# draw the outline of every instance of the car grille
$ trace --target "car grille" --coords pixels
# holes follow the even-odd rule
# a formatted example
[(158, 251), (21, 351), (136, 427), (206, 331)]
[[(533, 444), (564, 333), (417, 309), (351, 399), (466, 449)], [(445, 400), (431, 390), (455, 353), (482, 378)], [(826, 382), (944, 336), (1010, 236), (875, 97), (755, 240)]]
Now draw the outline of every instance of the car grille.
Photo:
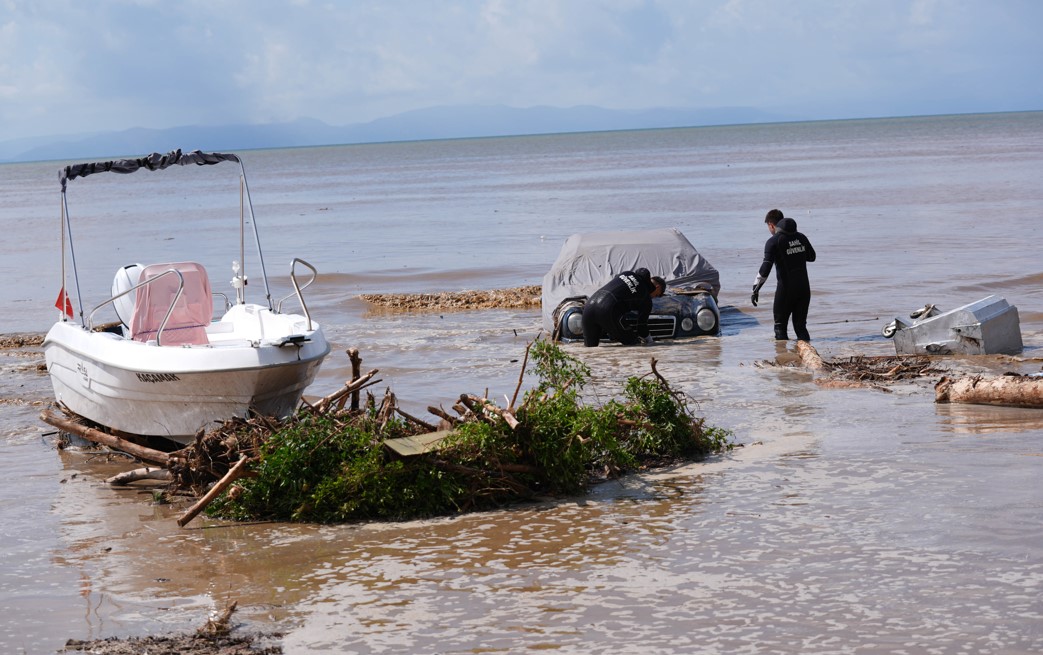
[[(675, 334), (676, 317), (667, 315), (650, 315), (648, 319), (649, 334), (654, 338), (673, 338)], [(622, 322), (623, 326), (631, 330), (635, 329), (637, 321), (636, 315), (632, 314), (628, 314), (623, 317)]]

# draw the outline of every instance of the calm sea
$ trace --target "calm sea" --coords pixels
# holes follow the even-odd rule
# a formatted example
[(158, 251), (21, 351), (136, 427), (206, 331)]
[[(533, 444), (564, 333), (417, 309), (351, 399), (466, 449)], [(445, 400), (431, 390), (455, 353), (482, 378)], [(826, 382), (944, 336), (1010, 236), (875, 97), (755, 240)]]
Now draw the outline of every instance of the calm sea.
[[(807, 372), (784, 366), (795, 354), (772, 340), (770, 303), (751, 308), (748, 296), (767, 234), (762, 216), (776, 206), (795, 219), (817, 248), (809, 329), (823, 357), (894, 354), (880, 328), (928, 302), (946, 310), (996, 293), (1018, 307), (1026, 349), (1020, 358), (962, 358), (960, 365), (988, 372), (1039, 371), (1043, 362), (1043, 112), (478, 139), (243, 152), (274, 296), (286, 295), (290, 260), (301, 256), (320, 271), (306, 299), (336, 347), (309, 395), (331, 392), (351, 374), (344, 348), (354, 347), (413, 414), (473, 391), (501, 398), (514, 392), (525, 345), (540, 332), (539, 311), (434, 312), (402, 315), (377, 311), (357, 298), (362, 293), (490, 289), (540, 283), (567, 235), (586, 230), (679, 227), (722, 275), (723, 335), (645, 348), (573, 348), (596, 371), (591, 400), (610, 397), (626, 375), (647, 373), (653, 356), (660, 372), (690, 395), (709, 423), (730, 429), (743, 447), (712, 461), (601, 485), (589, 496), (560, 503), (431, 521), (360, 526), (218, 525), (202, 520), (178, 530), (178, 508), (151, 506), (148, 493), (108, 489), (103, 478), (127, 465), (53, 447), (54, 438), (37, 418), (51, 394), (38, 352), (6, 352), (0, 359), (0, 453), (4, 473), (0, 496), (0, 651), (52, 653), (70, 638), (159, 633), (199, 626), (209, 611), (238, 600), (243, 628), (281, 632), (288, 653), (341, 652), (892, 653), (1035, 653), (1043, 649), (1043, 412), (933, 404), (933, 379), (884, 390), (821, 388)], [(236, 168), (228, 165), (122, 176), (100, 175), (69, 182), (69, 204), (82, 290), (107, 288), (120, 265), (189, 259), (206, 264), (215, 290), (225, 290), (238, 254)], [(46, 332), (60, 286), (58, 168), (73, 161), (0, 165), (1, 333)], [(252, 291), (260, 291), (260, 271), (249, 269)]]

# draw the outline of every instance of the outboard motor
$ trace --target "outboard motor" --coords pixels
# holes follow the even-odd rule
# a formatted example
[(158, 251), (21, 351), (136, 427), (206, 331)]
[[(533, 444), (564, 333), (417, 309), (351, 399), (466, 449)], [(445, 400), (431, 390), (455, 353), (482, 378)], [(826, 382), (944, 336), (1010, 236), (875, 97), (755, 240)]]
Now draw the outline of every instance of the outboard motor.
[(125, 293), (140, 283), (140, 275), (144, 268), (141, 264), (135, 263), (120, 268), (116, 273), (111, 287), (111, 296), (116, 298), (113, 303), (117, 317), (122, 324), (124, 336), (128, 336), (128, 331), (135, 304), (136, 293)]

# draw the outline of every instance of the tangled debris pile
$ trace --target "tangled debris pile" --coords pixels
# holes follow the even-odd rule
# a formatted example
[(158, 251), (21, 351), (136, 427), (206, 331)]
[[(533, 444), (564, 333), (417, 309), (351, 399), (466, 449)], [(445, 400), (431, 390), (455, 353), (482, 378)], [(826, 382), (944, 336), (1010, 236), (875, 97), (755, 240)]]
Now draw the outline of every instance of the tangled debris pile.
[(527, 308), (540, 308), (542, 289), (539, 285), (533, 285), (498, 290), (447, 292), (428, 294), (360, 294), (361, 299), (386, 309), (402, 311), (460, 309)]
[[(600, 407), (583, 406), (579, 395), (591, 371), (551, 342), (537, 340), (525, 351), (540, 382), (515, 406), (519, 392), (505, 409), (485, 397), (463, 394), (453, 406), (455, 416), (439, 407), (428, 408), (443, 421), (436, 427), (400, 411), (393, 395), (388, 391), (379, 405), (371, 397), (365, 408), (321, 411), (320, 404), (306, 409), (265, 438), (251, 476), (236, 484), (211, 507), (212, 514), (228, 518), (293, 520), (325, 523), (364, 520), (398, 520), (493, 508), (528, 499), (563, 496), (582, 492), (594, 481), (649, 466), (698, 457), (726, 447), (727, 433), (707, 426), (689, 411), (683, 394), (674, 392), (654, 368), (649, 376), (627, 380), (624, 400), (613, 400)], [(436, 437), (408, 455), (389, 447), (393, 441), (422, 434)]]
[(946, 368), (940, 367), (938, 358), (927, 355), (901, 355), (876, 357), (856, 356), (843, 360), (828, 362), (822, 359), (810, 343), (798, 340), (796, 349), (803, 366), (811, 370), (828, 372), (826, 377), (815, 378), (815, 383), (826, 388), (845, 388), (856, 387), (871, 388), (886, 392), (892, 391), (885, 384), (919, 381), (928, 376), (943, 375), (935, 385), (935, 403), (964, 403), (1027, 408), (1043, 408), (1043, 373), (1022, 374), (1015, 372), (1007, 372), (1000, 376), (987, 376), (978, 374), (949, 378), (958, 364), (950, 362)]
[[(377, 383), (375, 370), (359, 377), (357, 354), (353, 358), (354, 380), (315, 404), (304, 403), (295, 416), (282, 420), (261, 417), (233, 420), (197, 437), (194, 443), (174, 453), (159, 453), (131, 445), (120, 449), (160, 465), (168, 484), (165, 496), (206, 493), (177, 522), (183, 526), (204, 509), (215, 516), (240, 520), (266, 519), (325, 523), (367, 520), (399, 520), (494, 508), (529, 499), (565, 496), (582, 492), (594, 482), (644, 468), (695, 459), (730, 447), (728, 431), (708, 426), (690, 411), (685, 394), (672, 390), (651, 359), (651, 373), (626, 380), (621, 398), (596, 407), (582, 404), (580, 394), (590, 375), (589, 368), (553, 343), (538, 339), (528, 345), (514, 397), (505, 408), (487, 398), (463, 393), (452, 407), (455, 415), (438, 406), (427, 409), (440, 420), (436, 425), (402, 412), (389, 389), (380, 402), (367, 391), (368, 401), (360, 408), (357, 397), (362, 389)], [(117, 483), (156, 478), (156, 469), (139, 469), (109, 481)], [(517, 400), (529, 359), (539, 383)], [(84, 437), (121, 448), (118, 438), (80, 429)]]
[[(937, 360), (923, 355), (867, 356), (861, 355), (830, 361), (824, 360), (809, 342), (797, 341), (796, 350), (802, 366), (811, 370), (824, 373), (825, 377), (817, 377), (814, 383), (827, 388), (872, 388), (886, 392), (891, 392), (885, 385), (918, 380), (922, 378), (947, 373), (946, 369), (939, 368)], [(758, 365), (777, 366), (777, 363), (765, 361)]]
[(210, 619), (194, 633), (164, 636), (154, 636), (84, 640), (70, 639), (60, 652), (85, 652), (94, 655), (138, 655), (145, 653), (152, 655), (277, 655), (283, 652), (280, 645), (258, 645), (258, 638), (277, 637), (281, 635), (232, 635), (231, 617), (237, 605), (234, 601), (218, 616)]
[(845, 360), (835, 360), (827, 363), (830, 373), (829, 377), (819, 384), (828, 384), (830, 380), (835, 381), (843, 380), (861, 383), (867, 386), (877, 386), (883, 384), (914, 380), (920, 378), (944, 373), (945, 369), (937, 368), (937, 362), (926, 356), (889, 356), (869, 357), (860, 355), (850, 357)]

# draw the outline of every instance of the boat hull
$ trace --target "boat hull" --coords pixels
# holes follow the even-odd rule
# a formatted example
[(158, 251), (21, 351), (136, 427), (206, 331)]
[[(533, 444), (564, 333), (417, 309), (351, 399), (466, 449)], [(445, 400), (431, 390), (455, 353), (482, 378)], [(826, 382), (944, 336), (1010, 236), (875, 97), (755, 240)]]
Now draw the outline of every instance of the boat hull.
[(243, 340), (208, 346), (161, 347), (102, 332), (89, 332), (72, 323), (60, 322), (50, 329), (44, 343), (45, 360), (57, 400), (73, 412), (119, 433), (165, 437), (180, 443), (190, 442), (199, 429), (212, 427), (216, 421), (256, 414), (284, 417), (293, 413), (306, 387), (312, 382), (330, 348), (317, 325), (301, 343), (281, 345), (271, 342)]

